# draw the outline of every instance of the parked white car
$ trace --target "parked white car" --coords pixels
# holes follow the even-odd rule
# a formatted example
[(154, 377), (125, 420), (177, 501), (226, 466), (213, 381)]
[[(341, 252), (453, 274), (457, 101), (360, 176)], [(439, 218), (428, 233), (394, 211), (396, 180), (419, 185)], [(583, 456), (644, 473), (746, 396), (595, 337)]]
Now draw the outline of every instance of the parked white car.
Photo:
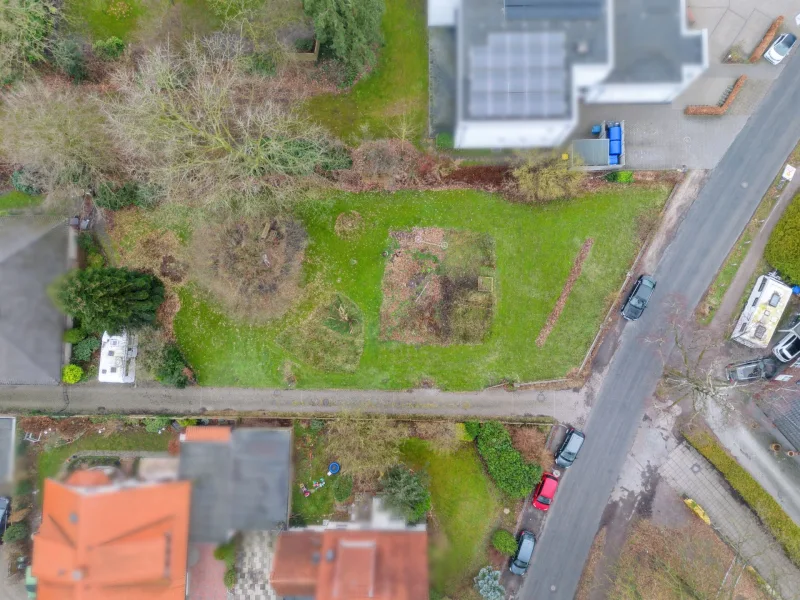
[(764, 55), (764, 58), (775, 65), (779, 64), (789, 53), (798, 39), (791, 33), (784, 33), (777, 38)]
[(789, 362), (800, 356), (800, 335), (797, 331), (798, 327), (796, 327), (783, 337), (773, 349), (773, 354), (782, 362)]

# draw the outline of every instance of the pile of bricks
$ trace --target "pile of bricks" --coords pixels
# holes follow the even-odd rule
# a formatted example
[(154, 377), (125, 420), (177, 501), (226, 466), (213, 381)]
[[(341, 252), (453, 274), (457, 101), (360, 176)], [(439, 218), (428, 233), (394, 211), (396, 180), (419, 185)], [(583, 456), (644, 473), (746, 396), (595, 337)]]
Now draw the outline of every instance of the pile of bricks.
[(726, 100), (722, 104), (717, 106), (707, 105), (693, 105), (687, 106), (684, 110), (684, 114), (688, 115), (717, 116), (725, 114), (732, 104), (748, 77), (743, 75), (738, 78)]
[(758, 62), (766, 51), (767, 48), (774, 38), (784, 20), (784, 16), (779, 16), (773, 23), (764, 36), (761, 41), (749, 57), (749, 62), (754, 63)]

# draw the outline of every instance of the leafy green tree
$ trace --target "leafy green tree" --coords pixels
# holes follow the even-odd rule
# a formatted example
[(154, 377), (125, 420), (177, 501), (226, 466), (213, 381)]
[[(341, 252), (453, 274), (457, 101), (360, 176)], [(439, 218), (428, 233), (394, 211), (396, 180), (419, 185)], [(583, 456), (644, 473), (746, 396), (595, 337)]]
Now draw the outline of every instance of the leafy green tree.
[(114, 35), (104, 40), (98, 40), (93, 43), (92, 48), (95, 54), (102, 60), (112, 61), (121, 57), (125, 50), (126, 46), (124, 41)]
[(63, 341), (67, 343), (76, 344), (87, 338), (88, 333), (81, 328), (73, 328), (65, 332), (63, 337)]
[(88, 73), (86, 62), (81, 45), (75, 39), (68, 38), (58, 40), (52, 45), (51, 52), (53, 58), (53, 62), (57, 69), (72, 79), (75, 83), (79, 83), (87, 79)]
[(62, 368), (62, 381), (67, 384), (71, 385), (80, 382), (84, 374), (83, 370), (79, 365), (70, 364), (66, 365)]
[(170, 385), (179, 388), (184, 388), (188, 384), (189, 379), (186, 373), (187, 364), (178, 346), (174, 343), (169, 343), (164, 346), (161, 360), (157, 367), (155, 375), (158, 381), (166, 385)]
[(93, 337), (88, 337), (75, 344), (72, 348), (72, 358), (76, 361), (86, 361), (90, 360), (93, 353), (100, 348), (100, 341), (97, 337), (91, 336)]
[(366, 68), (374, 65), (377, 59), (376, 48), (382, 42), (381, 22), (385, 9), (384, 0), (305, 0), (304, 5), (307, 14), (313, 19), (316, 36), (320, 43), (329, 47), (336, 58), (343, 62), (352, 73), (360, 73)]
[(792, 201), (775, 227), (767, 243), (764, 254), (765, 258), (770, 265), (779, 271), (782, 276), (794, 283), (800, 283), (800, 195), (797, 195)]
[(524, 498), (541, 478), (542, 470), (539, 465), (526, 462), (518, 451), (514, 449), (510, 435), (502, 423), (490, 421), (482, 424), (477, 440), (478, 449), (490, 475), (498, 487), (509, 496), (517, 498)]
[(492, 540), (492, 544), (495, 549), (502, 554), (509, 556), (513, 556), (517, 550), (517, 541), (511, 533), (503, 529), (498, 529), (493, 535)]
[(431, 508), (430, 492), (428, 490), (428, 479), (426, 474), (412, 471), (403, 465), (397, 465), (389, 469), (381, 480), (384, 503), (386, 507), (399, 513), (411, 523), (419, 522)]
[(84, 329), (96, 332), (118, 333), (126, 329), (133, 329), (155, 322), (156, 312), (164, 299), (164, 287), (161, 281), (155, 276), (122, 268), (107, 267), (72, 271), (57, 284), (55, 295), (56, 301), (65, 312), (78, 318)]

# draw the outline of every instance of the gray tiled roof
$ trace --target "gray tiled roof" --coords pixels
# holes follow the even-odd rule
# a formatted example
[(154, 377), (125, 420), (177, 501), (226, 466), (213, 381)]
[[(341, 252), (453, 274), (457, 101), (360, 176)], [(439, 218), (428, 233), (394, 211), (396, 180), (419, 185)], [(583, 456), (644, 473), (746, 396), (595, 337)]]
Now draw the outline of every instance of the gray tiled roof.
[(285, 429), (259, 429), (241, 428), (233, 430), (230, 443), (206, 442), (188, 442), (181, 445), (179, 476), (192, 482), (190, 525), (190, 541), (223, 543), (232, 531), (262, 531), (284, 528), (288, 517), (291, 450), (291, 432)]
[(68, 229), (63, 220), (37, 216), (27, 217), (16, 216), (0, 218), (0, 341), (0, 384), (59, 384), (62, 359), (64, 317), (53, 305), (46, 292), (48, 285), (65, 272)]

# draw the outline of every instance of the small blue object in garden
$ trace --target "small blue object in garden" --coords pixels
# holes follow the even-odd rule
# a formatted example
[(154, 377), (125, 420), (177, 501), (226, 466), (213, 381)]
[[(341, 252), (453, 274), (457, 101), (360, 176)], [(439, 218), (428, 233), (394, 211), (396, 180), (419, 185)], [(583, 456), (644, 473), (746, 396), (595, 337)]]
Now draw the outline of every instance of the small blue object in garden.
[(796, 285), (792, 287), (792, 293), (795, 295), (800, 296), (800, 285)]
[(599, 135), (602, 131), (602, 126), (598, 124), (593, 126), (591, 132), (592, 135)]
[(339, 473), (340, 469), (340, 464), (337, 462), (333, 462), (329, 464), (329, 467), (327, 475), (330, 476)]

